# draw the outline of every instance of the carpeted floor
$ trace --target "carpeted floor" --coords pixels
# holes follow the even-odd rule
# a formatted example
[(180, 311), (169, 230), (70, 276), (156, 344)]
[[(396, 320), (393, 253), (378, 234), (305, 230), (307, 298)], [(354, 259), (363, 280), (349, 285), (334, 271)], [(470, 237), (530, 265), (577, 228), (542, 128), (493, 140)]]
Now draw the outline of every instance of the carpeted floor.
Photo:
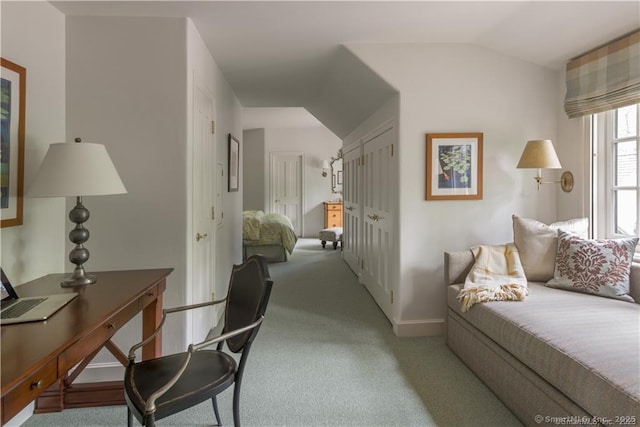
[[(300, 239), (289, 262), (269, 265), (274, 286), (265, 321), (253, 346), (246, 368), (241, 397), (241, 420), (247, 426), (522, 426), (512, 413), (448, 350), (441, 337), (399, 338), (394, 335), (389, 322), (340, 256), (340, 250), (322, 249), (317, 239)], [(65, 411), (61, 413), (31, 416), (24, 426), (126, 426), (126, 410), (123, 406)], [(180, 414), (159, 421), (157, 425), (174, 426), (213, 425), (215, 421), (209, 401)], [(218, 398), (223, 424), (232, 425), (231, 389)]]

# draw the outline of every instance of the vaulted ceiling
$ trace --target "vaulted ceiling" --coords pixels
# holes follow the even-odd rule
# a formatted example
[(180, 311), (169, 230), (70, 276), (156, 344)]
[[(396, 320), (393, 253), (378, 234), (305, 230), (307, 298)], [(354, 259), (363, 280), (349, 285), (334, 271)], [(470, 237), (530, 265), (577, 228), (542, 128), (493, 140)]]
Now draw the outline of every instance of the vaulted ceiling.
[[(570, 58), (640, 27), (640, 2), (634, 1), (410, 1), (65, 1), (52, 1), (53, 5), (67, 15), (91, 15), (189, 17), (194, 23), (241, 103), (246, 107), (305, 107), (312, 111), (326, 108), (327, 99), (322, 99), (330, 87), (349, 84), (353, 92), (366, 96), (372, 104), (386, 98), (394, 91), (340, 46), (358, 43), (466, 43), (480, 46), (545, 67), (560, 70)], [(352, 105), (346, 100), (333, 100), (333, 108), (346, 107), (341, 120), (326, 124), (339, 136), (344, 136), (354, 121), (366, 114), (366, 109)], [(345, 81), (336, 76), (344, 72)]]

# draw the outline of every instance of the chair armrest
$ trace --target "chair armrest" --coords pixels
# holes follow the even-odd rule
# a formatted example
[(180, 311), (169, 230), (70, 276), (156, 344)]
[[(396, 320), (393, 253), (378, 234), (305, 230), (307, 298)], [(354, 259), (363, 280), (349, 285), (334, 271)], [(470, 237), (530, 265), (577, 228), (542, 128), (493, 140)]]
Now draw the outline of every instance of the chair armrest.
[(129, 361), (131, 362), (135, 360), (135, 351), (142, 347), (151, 341), (161, 330), (164, 324), (168, 314), (200, 308), (215, 305), (226, 301), (227, 298), (224, 299), (201, 303), (183, 306), (176, 307), (163, 310), (162, 317), (161, 321), (159, 325), (152, 334), (142, 341), (132, 346), (129, 351), (128, 356)]
[(156, 400), (168, 391), (180, 378), (186, 369), (191, 359), (193, 352), (212, 345), (248, 331), (260, 325), (264, 319), (262, 315), (258, 320), (249, 325), (224, 334), (212, 339), (196, 344), (190, 344), (187, 353), (186, 359), (176, 375), (172, 378), (163, 386), (155, 392), (150, 395), (145, 407), (145, 413), (149, 414), (155, 412), (156, 409), (155, 404)]

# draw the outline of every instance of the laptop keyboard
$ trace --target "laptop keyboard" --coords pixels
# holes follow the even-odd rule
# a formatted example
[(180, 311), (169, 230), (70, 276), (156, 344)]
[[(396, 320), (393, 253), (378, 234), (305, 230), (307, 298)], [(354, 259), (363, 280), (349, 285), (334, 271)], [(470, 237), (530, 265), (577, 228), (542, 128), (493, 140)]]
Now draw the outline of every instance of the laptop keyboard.
[(36, 299), (32, 299), (19, 301), (15, 303), (6, 309), (1, 312), (1, 319), (7, 319), (16, 318), (20, 316), (39, 304), (46, 300), (46, 298), (38, 298)]

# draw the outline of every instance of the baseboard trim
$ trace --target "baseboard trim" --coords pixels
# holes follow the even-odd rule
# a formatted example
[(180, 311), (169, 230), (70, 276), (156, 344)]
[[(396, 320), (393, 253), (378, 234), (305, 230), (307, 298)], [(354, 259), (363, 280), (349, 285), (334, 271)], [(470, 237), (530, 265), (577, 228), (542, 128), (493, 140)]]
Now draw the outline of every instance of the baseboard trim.
[(444, 335), (445, 327), (445, 319), (428, 319), (420, 320), (400, 321), (394, 318), (393, 325), (393, 329), (395, 334), (400, 337), (440, 336)]

